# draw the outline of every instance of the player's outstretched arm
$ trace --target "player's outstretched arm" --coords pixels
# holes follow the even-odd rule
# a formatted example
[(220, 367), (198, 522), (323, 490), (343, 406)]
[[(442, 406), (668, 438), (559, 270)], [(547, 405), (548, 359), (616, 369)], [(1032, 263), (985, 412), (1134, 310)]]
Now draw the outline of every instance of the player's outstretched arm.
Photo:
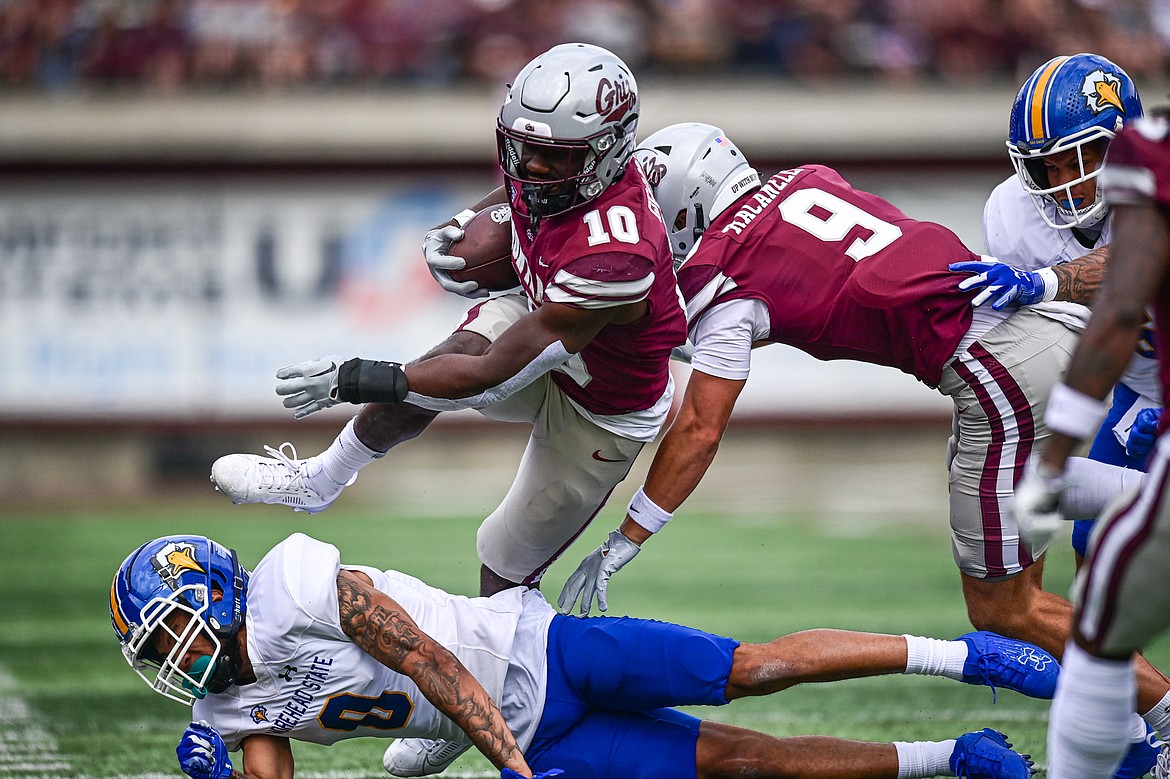
[(337, 579), (341, 629), (362, 649), (384, 665), (411, 678), (430, 702), (465, 731), (476, 746), (498, 769), (509, 768), (525, 777), (532, 774), (504, 718), (484, 688), (453, 654), (421, 630), (401, 606), (386, 594), (374, 588), (366, 576), (342, 569)]
[(444, 354), (409, 365), (405, 370), (410, 391), (421, 396), (446, 399), (463, 399), (496, 389), (514, 377), (528, 376), (528, 383), (583, 349), (606, 325), (633, 320), (632, 312), (645, 312), (646, 303), (638, 302), (614, 307), (587, 309), (556, 303), (545, 303), (513, 324), (481, 355)]
[(646, 482), (634, 496), (622, 525), (599, 547), (588, 555), (568, 579), (556, 604), (562, 613), (569, 613), (580, 600), (580, 614), (588, 614), (596, 597), (600, 611), (607, 611), (607, 590), (609, 578), (635, 557), (643, 543), (669, 521), (675, 511), (698, 485), (714, 458), (736, 402), (747, 380), (729, 380), (713, 376), (696, 369), (692, 373), (677, 416), (660, 444), (650, 467)]

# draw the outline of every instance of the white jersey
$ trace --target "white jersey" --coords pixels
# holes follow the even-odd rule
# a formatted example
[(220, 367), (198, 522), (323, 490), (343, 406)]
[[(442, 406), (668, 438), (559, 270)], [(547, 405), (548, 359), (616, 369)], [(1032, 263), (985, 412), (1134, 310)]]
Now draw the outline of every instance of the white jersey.
[[(195, 702), (193, 719), (206, 719), (221, 733), (229, 749), (236, 750), (247, 735), (264, 734), (324, 744), (357, 737), (414, 737), (467, 740), (462, 730), (433, 706), (410, 678), (381, 664), (353, 643), (340, 627), (336, 577), (342, 567), (336, 547), (296, 533), (272, 549), (257, 566), (249, 580), (246, 622), (248, 655), (257, 678), (254, 683), (237, 686)], [(402, 573), (359, 566), (343, 566), (367, 574), (377, 588), (399, 603), (422, 630), (452, 652), (480, 683), (500, 709), (523, 750), (530, 743), (543, 710), (546, 675), (547, 629), (554, 613), (538, 591), (514, 587), (486, 599), (451, 595)]]
[[(1047, 226), (1037, 211), (1033, 201), (1016, 176), (1011, 176), (994, 189), (985, 206), (983, 224), (986, 251), (992, 258), (1023, 270), (1034, 271), (1076, 259), (1099, 247), (1109, 244), (1112, 239), (1112, 216), (1108, 216), (1101, 222), (1102, 232), (1093, 247), (1085, 247), (1077, 239), (1072, 230), (1057, 230)], [(1160, 397), (1156, 360), (1150, 350), (1136, 352), (1120, 381), (1140, 394), (1156, 400)], [(1056, 301), (1030, 306), (1038, 312), (1081, 331), (1088, 319), (1089, 309), (1078, 304)], [(1012, 311), (994, 312), (988, 304), (976, 309), (976, 324), (971, 327), (984, 333)]]

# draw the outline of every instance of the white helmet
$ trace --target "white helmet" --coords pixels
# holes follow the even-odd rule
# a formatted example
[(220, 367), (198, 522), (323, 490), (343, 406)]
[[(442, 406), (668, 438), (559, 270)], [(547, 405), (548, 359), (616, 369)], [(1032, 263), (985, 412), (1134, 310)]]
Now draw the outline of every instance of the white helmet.
[[(635, 146), (640, 104), (636, 82), (628, 67), (615, 55), (601, 47), (579, 43), (557, 45), (526, 65), (511, 84), (500, 112), (497, 128), (499, 162), (507, 182), (514, 210), (535, 219), (563, 212), (594, 199), (621, 176)], [(551, 163), (554, 172), (546, 176), (535, 175), (528, 169), (529, 160), (538, 156)]]
[(712, 220), (744, 194), (760, 185), (760, 176), (736, 146), (718, 127), (700, 123), (682, 123), (667, 127), (651, 135), (638, 146), (634, 154), (653, 191), (666, 220), (673, 254), (678, 261), (688, 254)]

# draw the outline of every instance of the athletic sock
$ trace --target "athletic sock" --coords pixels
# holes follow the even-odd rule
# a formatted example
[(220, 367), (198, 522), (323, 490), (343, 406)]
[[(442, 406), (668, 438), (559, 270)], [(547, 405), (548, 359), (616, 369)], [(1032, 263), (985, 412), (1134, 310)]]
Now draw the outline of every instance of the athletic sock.
[(968, 647), (966, 642), (936, 639), (918, 636), (904, 635), (907, 645), (907, 667), (903, 674), (942, 676), (956, 680), (962, 680), (964, 666), (968, 653)]
[(1143, 719), (1163, 738), (1170, 737), (1170, 692), (1168, 692), (1157, 704), (1147, 712), (1142, 715)]
[(897, 779), (923, 779), (936, 776), (955, 776), (948, 763), (956, 745), (955, 739), (938, 742), (894, 742), (898, 758), (898, 772)]
[(382, 457), (384, 453), (370, 449), (359, 440), (354, 430), (355, 418), (351, 418), (345, 427), (328, 448), (316, 457), (322, 467), (324, 475), (337, 485), (344, 485), (349, 483), (363, 467)]
[(1065, 480), (1066, 484), (1060, 496), (1060, 512), (1067, 520), (1096, 519), (1118, 494), (1140, 485), (1145, 476), (1142, 472), (1080, 457), (1071, 457), (1068, 462)]
[(1070, 641), (1062, 658), (1062, 670), (1051, 709), (1048, 739), (1049, 775), (1070, 779), (1087, 779), (1111, 775), (1124, 756), (1132, 729), (1136, 684), (1131, 664), (1127, 661), (1104, 660), (1091, 655)]

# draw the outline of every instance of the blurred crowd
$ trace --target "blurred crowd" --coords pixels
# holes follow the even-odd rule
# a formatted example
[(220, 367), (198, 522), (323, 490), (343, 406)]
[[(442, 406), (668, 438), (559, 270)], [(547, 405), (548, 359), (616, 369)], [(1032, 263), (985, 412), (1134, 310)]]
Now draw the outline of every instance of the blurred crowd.
[(276, 91), (465, 83), (502, 84), (534, 55), (561, 41), (579, 40), (606, 46), (627, 60), (638, 74), (736, 75), (770, 74), (812, 82), (844, 78), (965, 83), (993, 80), (1018, 81), (1052, 55), (1091, 51), (1111, 58), (1137, 79), (1164, 79), (1170, 68), (1170, 0), (0, 0), (0, 90), (50, 93), (108, 88), (169, 94), (230, 90)]

